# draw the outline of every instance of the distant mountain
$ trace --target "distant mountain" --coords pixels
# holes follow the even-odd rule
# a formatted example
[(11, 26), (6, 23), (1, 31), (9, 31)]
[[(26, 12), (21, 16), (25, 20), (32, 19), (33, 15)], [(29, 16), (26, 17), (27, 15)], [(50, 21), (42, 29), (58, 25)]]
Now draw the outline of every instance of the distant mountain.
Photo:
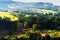
[(58, 6), (56, 6), (51, 3), (49, 3), (37, 2), (36, 3), (32, 2), (30, 3), (20, 2), (8, 1), (0, 1), (0, 10), (3, 10), (1, 11), (6, 10), (12, 9), (16, 11), (17, 10), (26, 9), (30, 9), (30, 8), (34, 9), (33, 8), (38, 9), (42, 9), (53, 10), (51, 9), (55, 10), (58, 10)]

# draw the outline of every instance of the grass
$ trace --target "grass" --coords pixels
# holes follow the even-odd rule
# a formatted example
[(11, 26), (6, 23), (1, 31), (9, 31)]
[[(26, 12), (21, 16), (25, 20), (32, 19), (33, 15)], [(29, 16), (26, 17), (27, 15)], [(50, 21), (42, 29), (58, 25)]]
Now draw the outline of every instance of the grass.
[(17, 21), (18, 19), (18, 17), (16, 17), (7, 12), (0, 12), (0, 16), (2, 19), (9, 18), (11, 22), (12, 21)]
[(58, 12), (51, 10), (50, 10), (38, 9), (33, 9), (32, 11), (34, 12), (46, 14), (47, 12), (47, 14), (51, 13), (54, 14)]

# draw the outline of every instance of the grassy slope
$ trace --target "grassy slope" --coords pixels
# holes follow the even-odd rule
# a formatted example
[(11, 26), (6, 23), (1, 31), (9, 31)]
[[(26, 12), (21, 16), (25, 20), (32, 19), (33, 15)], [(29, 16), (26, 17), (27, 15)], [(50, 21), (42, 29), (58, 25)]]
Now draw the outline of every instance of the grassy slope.
[(52, 13), (53, 14), (58, 12), (51, 10), (50, 10), (38, 9), (32, 9), (33, 12), (41, 13), (45, 14), (48, 13)]
[(17, 21), (18, 19), (18, 17), (16, 17), (7, 12), (0, 12), (0, 16), (2, 19), (9, 18), (11, 22), (12, 21)]

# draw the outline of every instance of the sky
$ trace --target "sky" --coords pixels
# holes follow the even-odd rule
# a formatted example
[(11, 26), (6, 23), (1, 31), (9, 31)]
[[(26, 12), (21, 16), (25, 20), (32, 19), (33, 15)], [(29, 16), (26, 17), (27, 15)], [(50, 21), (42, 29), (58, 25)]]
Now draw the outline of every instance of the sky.
[(60, 7), (60, 0), (1, 0), (4, 1), (13, 1), (24, 2), (49, 2), (54, 4), (55, 5), (59, 5)]

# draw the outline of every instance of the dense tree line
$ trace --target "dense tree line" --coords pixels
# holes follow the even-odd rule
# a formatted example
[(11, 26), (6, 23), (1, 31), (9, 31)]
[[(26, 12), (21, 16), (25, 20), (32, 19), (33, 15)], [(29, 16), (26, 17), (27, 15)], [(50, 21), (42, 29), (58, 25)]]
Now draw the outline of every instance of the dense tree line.
[(18, 29), (27, 28), (31, 28), (36, 29), (43, 30), (47, 29), (45, 30), (50, 29), (54, 30), (52, 29), (60, 30), (60, 13), (56, 14), (48, 13), (50, 14), (45, 13), (47, 14), (39, 13), (41, 14), (37, 13), (33, 14), (32, 12), (32, 14), (20, 13), (16, 15), (13, 16), (16, 16), (20, 19), (16, 21), (11, 22), (13, 21), (9, 21), (11, 20), (9, 18), (1, 19), (0, 17), (0, 27), (1, 25), (0, 30), (6, 30), (13, 31), (17, 31)]
[[(24, 27), (27, 28), (32, 28), (35, 23), (36, 25), (35, 24), (37, 30), (38, 29), (53, 29), (51, 30), (56, 29), (58, 30), (60, 27), (59, 28), (60, 24), (59, 26), (60, 22), (60, 16), (59, 15), (60, 13), (56, 14), (48, 13), (50, 14), (45, 14), (41, 13), (43, 14), (35, 13), (34, 15), (32, 14), (28, 14), (24, 13), (20, 15), (19, 16), (19, 22), (17, 22), (23, 25), (21, 27), (24, 28)], [(28, 15), (27, 17), (25, 16)], [(18, 26), (20, 27), (20, 25)]]
[(10, 31), (6, 33), (10, 34), (8, 35), (12, 34), (15, 30), (16, 32), (17, 25), (17, 21), (10, 21), (10, 19), (9, 18), (5, 18), (5, 19), (0, 18), (0, 32), (4, 32), (2, 34), (6, 31)]

